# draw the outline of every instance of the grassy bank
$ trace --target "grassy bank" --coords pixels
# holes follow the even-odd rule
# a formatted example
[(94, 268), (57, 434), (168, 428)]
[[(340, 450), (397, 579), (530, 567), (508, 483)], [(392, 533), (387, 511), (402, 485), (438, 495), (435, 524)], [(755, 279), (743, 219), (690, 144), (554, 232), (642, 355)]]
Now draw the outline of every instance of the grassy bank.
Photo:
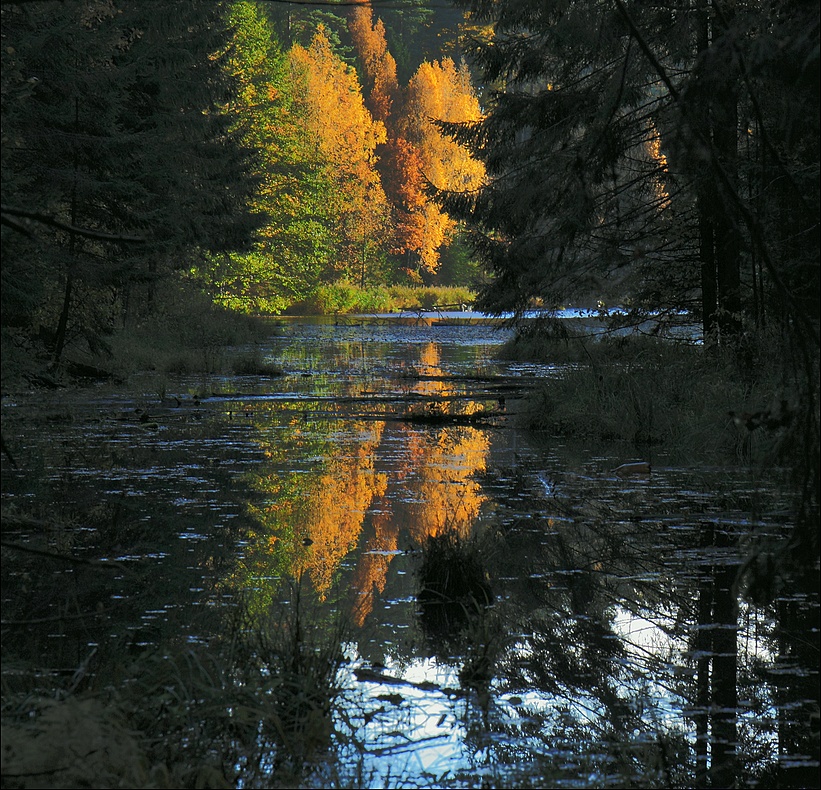
[[(113, 333), (109, 341), (111, 369), (120, 376), (140, 371), (150, 371), (165, 374), (218, 374), (223, 373), (272, 375), (280, 372), (278, 368), (266, 360), (254, 344), (270, 335), (271, 329), (265, 319), (242, 315), (216, 307), (208, 303), (189, 298), (186, 302), (172, 305), (160, 315), (127, 325)], [(232, 350), (238, 346), (250, 346), (252, 350), (238, 355)]]
[(69, 335), (58, 366), (54, 366), (54, 348), (47, 335), (33, 335), (30, 330), (4, 327), (2, 334), (2, 380), (4, 394), (30, 386), (51, 388), (64, 384), (112, 378), (121, 380), (136, 372), (153, 372), (161, 376), (167, 374), (255, 373), (265, 375), (274, 375), (279, 371), (256, 350), (239, 355), (228, 350), (240, 346), (253, 347), (254, 340), (261, 340), (270, 334), (270, 326), (264, 319), (243, 315), (217, 307), (197, 291), (180, 287), (157, 295), (150, 314), (112, 317), (111, 323), (91, 331)]
[[(559, 366), (556, 377), (546, 378), (524, 403), (519, 414), (525, 427), (554, 436), (581, 438), (593, 441), (630, 443), (646, 453), (656, 446), (700, 456), (705, 460), (775, 460), (789, 435), (789, 416), (797, 407), (800, 385), (783, 377), (783, 350), (774, 338), (761, 338), (754, 349), (706, 352), (702, 345), (640, 336), (597, 339), (580, 336), (552, 340), (541, 335), (515, 338), (502, 351), (506, 358), (544, 362)], [(748, 422), (741, 415), (761, 415), (759, 423)]]
[(356, 313), (393, 313), (405, 310), (430, 309), (472, 304), (476, 295), (467, 288), (455, 287), (377, 286), (362, 288), (344, 282), (332, 285), (320, 286), (310, 298), (289, 308), (286, 312), (290, 314), (303, 315), (326, 315)]
[[(722, 491), (722, 469), (745, 466), (753, 480), (779, 479), (788, 505), (785, 512), (786, 532), (781, 538), (752, 534), (736, 582), (749, 600), (767, 604), (787, 582), (793, 589), (816, 590), (818, 574), (819, 439), (818, 356), (803, 353), (777, 334), (760, 333), (729, 347), (708, 349), (701, 345), (637, 336), (598, 340), (588, 337), (547, 338), (543, 335), (519, 338), (504, 348), (504, 356), (556, 364), (556, 376), (545, 378), (517, 409), (523, 426), (557, 440), (606, 452), (618, 443), (622, 456), (631, 456), (648, 471), (655, 465), (713, 468), (715, 491)], [(756, 496), (749, 500), (750, 516), (755, 518)]]
[[(252, 344), (266, 338), (271, 332), (267, 317), (246, 315), (220, 307), (199, 291), (179, 283), (156, 295), (150, 314), (112, 317), (111, 325), (70, 338), (63, 353), (59, 371), (53, 369), (53, 350), (47, 339), (33, 335), (28, 331), (4, 328), (2, 336), (3, 386), (7, 392), (27, 385), (54, 386), (67, 380), (111, 376), (121, 379), (138, 372), (152, 372), (159, 376), (177, 374), (244, 374), (275, 375), (281, 371)], [(470, 305), (475, 295), (466, 288), (392, 286), (361, 288), (343, 283), (319, 287), (310, 299), (291, 306), (286, 313), (293, 315), (327, 315), (361, 313), (391, 313)], [(252, 349), (243, 354), (236, 354), (236, 346), (247, 346)]]

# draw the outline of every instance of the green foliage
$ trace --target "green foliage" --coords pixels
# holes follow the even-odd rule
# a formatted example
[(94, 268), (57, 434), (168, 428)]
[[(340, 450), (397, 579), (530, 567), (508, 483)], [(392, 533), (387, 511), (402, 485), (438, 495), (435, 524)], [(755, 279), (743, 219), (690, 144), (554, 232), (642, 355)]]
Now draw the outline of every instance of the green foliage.
[(287, 312), (294, 314), (315, 315), (386, 313), (394, 313), (411, 310), (432, 310), (438, 307), (448, 307), (455, 309), (462, 305), (472, 305), (475, 295), (469, 289), (456, 287), (377, 286), (363, 289), (345, 282), (318, 286), (310, 298), (291, 306)]
[(462, 234), (458, 234), (450, 245), (441, 249), (440, 254), (440, 264), (436, 274), (435, 280), (438, 285), (447, 286), (467, 287), (473, 290), (479, 290), (484, 280), (481, 263), (471, 254), (467, 240)]
[[(308, 47), (295, 46), (286, 53), (278, 43), (270, 8), (246, 1), (231, 4), (226, 17), (233, 35), (222, 56), (223, 67), (238, 87), (228, 107), (234, 131), (254, 153), (254, 168), (262, 180), (250, 206), (266, 218), (259, 240), (250, 252), (232, 252), (206, 257), (192, 272), (203, 281), (217, 303), (245, 312), (274, 314), (307, 297), (320, 284), (351, 276), (370, 281), (382, 279), (386, 263), (386, 235), (373, 191), (378, 185), (371, 158), (379, 131), (362, 104), (354, 71), (342, 62), (332, 46), (334, 38), (327, 30), (310, 38)], [(373, 183), (366, 183), (369, 168)]]
[(329, 314), (358, 312), (358, 308), (361, 303), (361, 297), (364, 292), (356, 286), (344, 282), (333, 285), (319, 286), (315, 291), (309, 304), (314, 305), (318, 314)]
[(260, 174), (260, 183), (250, 202), (254, 210), (265, 217), (265, 225), (254, 248), (249, 251), (236, 250), (204, 257), (191, 272), (202, 281), (216, 303), (247, 313), (275, 314), (310, 292), (327, 266), (332, 248), (329, 227), (323, 207), (327, 205), (330, 186), (312, 143), (295, 113), (294, 94), (300, 88), (293, 78), (286, 53), (282, 51), (264, 7), (250, 1), (230, 4), (225, 18), (232, 36), (221, 57), (222, 68), (237, 86), (225, 111), (232, 118), (233, 130), (253, 153), (254, 170)]

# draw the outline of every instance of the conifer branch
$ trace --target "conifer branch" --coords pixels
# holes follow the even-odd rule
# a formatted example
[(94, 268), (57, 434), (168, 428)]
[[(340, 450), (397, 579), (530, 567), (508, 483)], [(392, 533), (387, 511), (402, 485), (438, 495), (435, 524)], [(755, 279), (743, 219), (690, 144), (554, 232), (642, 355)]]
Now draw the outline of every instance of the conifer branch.
[[(2, 224), (26, 235), (32, 235), (28, 227), (29, 223), (37, 223), (65, 231), (72, 234), (103, 241), (137, 243), (144, 243), (148, 240), (143, 237), (113, 234), (75, 226), (58, 220), (48, 215), (5, 205), (0, 206)], [(13, 218), (19, 218), (22, 222)]]

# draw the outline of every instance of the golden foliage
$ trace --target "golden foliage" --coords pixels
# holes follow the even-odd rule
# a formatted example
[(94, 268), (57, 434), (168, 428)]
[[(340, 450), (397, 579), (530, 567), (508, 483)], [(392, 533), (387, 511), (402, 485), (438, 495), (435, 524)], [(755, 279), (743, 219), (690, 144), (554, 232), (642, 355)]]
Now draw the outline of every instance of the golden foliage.
[(355, 70), (346, 64), (333, 53), (329, 41), (321, 25), (308, 50), (296, 44), (291, 50), (290, 57), (295, 75), (304, 90), (300, 98), (298, 112), (312, 133), (318, 147), (333, 165), (348, 175), (361, 178), (373, 184), (378, 177), (372, 167), (376, 145), (386, 141), (386, 131), (383, 122), (374, 120), (365, 106)]
[(327, 175), (335, 187), (329, 196), (340, 219), (337, 231), (341, 238), (335, 268), (351, 273), (358, 265), (365, 240), (379, 238), (388, 222), (389, 210), (380, 177), (376, 170), (376, 147), (387, 140), (385, 124), (373, 118), (364, 102), (356, 71), (334, 54), (324, 30), (321, 25), (309, 49), (295, 45), (290, 52), (292, 72), (301, 89), (294, 110), (313, 139), (318, 152), (327, 163)]
[(470, 156), (467, 150), (442, 133), (434, 122), (462, 123), (478, 121), (481, 117), (481, 110), (465, 64), (458, 69), (449, 57), (440, 62), (422, 63), (408, 85), (406, 104), (406, 134), (419, 149), (426, 178), (438, 189), (455, 190), (473, 190), (478, 188), (484, 180), (484, 165)]
[(374, 25), (371, 6), (367, 5), (359, 5), (351, 10), (348, 26), (356, 49), (364, 68), (368, 106), (375, 119), (387, 124), (398, 89), (395, 60), (388, 50), (384, 25), (380, 18)]
[[(480, 187), (485, 177), (483, 164), (470, 156), (467, 150), (441, 131), (435, 122), (464, 123), (481, 119), (481, 111), (466, 65), (458, 69), (449, 57), (440, 62), (422, 63), (407, 86), (403, 132), (418, 152), (424, 178), (439, 190), (471, 191)], [(417, 248), (423, 268), (434, 273), (438, 265), (439, 248), (448, 242), (454, 230), (454, 222), (433, 203), (426, 202), (423, 213), (423, 243)]]

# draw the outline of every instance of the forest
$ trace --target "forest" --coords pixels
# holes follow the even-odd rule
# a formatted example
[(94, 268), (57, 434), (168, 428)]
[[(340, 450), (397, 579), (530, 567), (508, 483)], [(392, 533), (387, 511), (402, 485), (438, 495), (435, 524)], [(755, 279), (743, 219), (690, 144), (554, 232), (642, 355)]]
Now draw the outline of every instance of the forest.
[[(41, 327), (59, 360), (66, 342), (93, 343), (150, 313), (158, 295), (184, 284), (202, 292), (216, 305), (248, 314), (274, 314), (313, 295), (318, 286), (344, 282), (359, 286), (422, 283), (435, 277), (447, 284), (469, 280), (469, 266), (455, 222), (428, 197), (427, 188), (473, 189), (482, 181), (483, 166), (436, 127), (435, 121), (466, 122), (480, 118), (479, 102), (465, 62), (458, 56), (456, 29), (441, 42), (427, 34), (433, 12), (417, 4), (389, 17), (390, 31), (368, 6), (303, 6), (274, 3), (71, 3), (5, 3), (3, 10), (3, 125), (4, 327)], [(405, 55), (401, 70), (388, 47), (388, 32)]]
[(460, 285), (479, 293), (479, 306), (494, 313), (573, 304), (618, 304), (639, 311), (689, 312), (715, 340), (751, 335), (768, 324), (790, 326), (810, 343), (818, 322), (817, 68), (814, 9), (803, 2), (653, 6), (634, 11), (623, 4), (462, 3), (463, 12), (409, 1), (376, 14), (380, 4), (196, 3), (3, 3), (3, 328), (8, 333), (39, 338), (59, 362), (67, 341), (97, 353), (111, 333), (150, 315), (160, 297), (184, 287), (231, 311), (271, 315), (308, 300), (323, 286)]
[[(663, 768), (634, 786), (804, 786), (818, 775), (818, 582), (821, 563), (821, 238), (819, 7), (814, 0), (174, 0), (2, 0), (0, 96), (2, 100), (2, 331), (3, 462), (4, 618), (4, 718), (22, 727), (34, 692), (72, 700), (119, 662), (104, 650), (97, 587), (119, 596), (103, 571), (68, 607), (54, 579), (37, 576), (36, 562), (98, 563), (96, 555), (125, 556), (147, 522), (127, 496), (97, 501), (82, 488), (132, 464), (153, 470), (166, 428), (181, 445), (217, 449), (201, 466), (237, 504), (235, 545), (254, 548), (228, 562), (223, 546), (204, 562), (222, 596), (252, 589), (247, 609), (230, 622), (230, 662), (210, 675), (193, 658), (187, 668), (213, 691), (220, 732), (212, 737), (208, 714), (188, 715), (206, 696), (168, 702), (167, 665), (140, 665), (152, 679), (157, 721), (122, 691), (117, 710), (143, 735), (162, 721), (139, 786), (291, 786), (253, 731), (259, 717), (276, 661), (303, 660), (302, 578), (321, 602), (333, 598), (360, 542), (369, 549), (347, 582), (363, 599), (348, 626), (362, 628), (378, 607), (403, 543), (462, 551), (442, 538), (445, 522), (466, 537), (493, 500), (492, 429), (516, 416), (517, 429), (599, 459), (598, 441), (628, 447), (648, 476), (654, 454), (688, 455), (710, 479), (711, 524), (699, 523), (698, 550), (739, 552), (731, 569), (697, 560), (717, 577), (688, 591), (698, 628), (733, 623), (756, 607), (772, 618), (774, 664), (801, 668), (799, 702), (779, 708), (780, 753), (807, 759), (785, 766), (751, 735), (742, 756), (735, 712), (723, 721), (721, 710), (738, 707), (739, 647), (694, 664), (695, 685), (716, 704), (697, 719), (693, 762), (666, 762), (677, 741), (659, 739)], [(340, 340), (337, 356), (309, 358), (315, 336), (290, 319), (320, 316), (341, 332), (408, 311), (416, 317), (466, 308), (511, 334), (500, 355), (514, 364), (555, 366), (562, 373), (502, 389), (481, 368), (464, 373), (433, 339), (366, 362), (362, 337)], [(65, 648), (63, 677), (20, 681), (37, 662), (38, 628), (94, 619), (93, 662)], [(294, 621), (243, 642), (285, 587), (254, 587), (267, 576), (298, 579)], [(493, 671), (506, 654), (485, 630), (471, 645), (472, 689), (487, 703)], [(343, 662), (338, 644), (308, 660), (311, 679), (331, 687)], [(339, 391), (331, 373), (344, 363), (366, 380), (360, 392)], [(406, 441), (410, 450), (394, 480), (379, 454)], [(599, 517), (575, 502), (566, 522), (582, 536)], [(183, 743), (217, 771), (211, 779), (172, 754)], [(310, 715), (327, 743), (331, 704), (321, 694)], [(228, 722), (226, 688), (240, 695), (249, 720)], [(621, 521), (590, 543), (616, 553)], [(569, 309), (583, 309), (598, 338), (564, 319)], [(751, 489), (724, 491), (741, 471), (755, 479)], [(250, 666), (268, 652), (278, 658), (251, 680)], [(563, 666), (552, 635), (537, 649)], [(655, 591), (636, 594), (636, 608), (656, 606)], [(748, 676), (771, 678), (755, 657)], [(571, 552), (583, 556), (585, 539), (573, 534)], [(505, 665), (511, 677), (544, 670)], [(460, 458), (445, 489), (438, 475)], [(462, 391), (465, 379), (498, 389)], [(733, 522), (729, 538), (716, 537), (723, 519)], [(229, 474), (235, 451), (248, 468)], [(513, 772), (499, 786), (524, 786)], [(373, 410), (394, 398), (396, 413)]]
[(115, 337), (199, 314), (275, 315), (291, 309), (340, 311), (355, 305), (388, 310), (412, 301), (408, 286), (461, 286), (457, 302), (473, 301), (488, 314), (520, 317), (536, 306), (548, 319), (537, 331), (550, 336), (550, 311), (569, 304), (619, 306), (626, 325), (651, 315), (699, 323), (707, 347), (728, 349), (752, 369), (774, 336), (794, 400), (817, 434), (817, 364), (819, 339), (818, 14), (810, 2), (668, 4), (631, 9), (619, 0), (609, 4), (492, 0), (439, 7), (412, 0), (380, 10), (380, 3), (188, 2), (9, 2), (3, 4), (2, 95), (2, 333), (5, 374), (48, 378), (65, 360), (106, 369)]

